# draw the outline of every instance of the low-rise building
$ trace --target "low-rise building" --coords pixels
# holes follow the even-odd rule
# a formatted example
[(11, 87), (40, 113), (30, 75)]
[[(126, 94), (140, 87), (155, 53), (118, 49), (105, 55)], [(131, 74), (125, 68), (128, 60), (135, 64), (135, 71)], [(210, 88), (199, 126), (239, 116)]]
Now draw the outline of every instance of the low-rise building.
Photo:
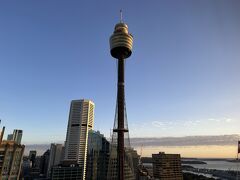
[(61, 164), (63, 165), (54, 166), (52, 169), (51, 180), (82, 180), (82, 176), (83, 168), (81, 166), (74, 164), (76, 165), (67, 165)]
[(159, 154), (152, 154), (153, 168), (153, 175), (154, 179), (159, 180), (183, 180), (183, 177), (181, 165), (181, 159), (180, 154), (166, 154), (163, 152), (159, 152)]

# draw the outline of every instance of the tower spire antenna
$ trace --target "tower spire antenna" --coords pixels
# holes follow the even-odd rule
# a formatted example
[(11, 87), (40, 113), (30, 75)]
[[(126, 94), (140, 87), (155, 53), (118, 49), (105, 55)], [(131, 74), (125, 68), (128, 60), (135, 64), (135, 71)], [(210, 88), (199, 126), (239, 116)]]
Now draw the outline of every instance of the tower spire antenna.
[(120, 9), (120, 23), (123, 23), (123, 18), (122, 9)]

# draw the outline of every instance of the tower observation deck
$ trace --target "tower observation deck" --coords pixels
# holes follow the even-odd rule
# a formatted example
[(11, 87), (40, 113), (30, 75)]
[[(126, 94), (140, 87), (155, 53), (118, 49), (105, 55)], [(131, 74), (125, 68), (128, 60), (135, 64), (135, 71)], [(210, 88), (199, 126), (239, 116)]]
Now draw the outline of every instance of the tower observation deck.
[(108, 173), (108, 180), (134, 180), (134, 173), (131, 152), (128, 129), (126, 108), (125, 99), (125, 83), (124, 72), (125, 62), (126, 58), (130, 57), (132, 53), (133, 37), (128, 31), (128, 26), (121, 21), (121, 22), (115, 25), (114, 32), (110, 38), (110, 51), (113, 58), (117, 59), (118, 65), (118, 73), (117, 96), (117, 101), (115, 114), (115, 118), (112, 137), (111, 144), (111, 149), (109, 162)]

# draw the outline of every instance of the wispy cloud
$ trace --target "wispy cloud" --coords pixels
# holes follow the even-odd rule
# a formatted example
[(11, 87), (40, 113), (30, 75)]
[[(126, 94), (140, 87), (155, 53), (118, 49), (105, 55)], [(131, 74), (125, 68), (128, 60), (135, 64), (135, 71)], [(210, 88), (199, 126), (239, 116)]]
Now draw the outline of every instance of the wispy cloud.
[(235, 121), (234, 119), (228, 118), (209, 118), (208, 121), (212, 122), (225, 123), (231, 123)]
[(151, 137), (156, 136), (154, 137), (171, 136), (177, 136), (200, 135), (204, 135), (208, 134), (208, 135), (231, 134), (236, 134), (239, 132), (237, 128), (238, 123), (238, 119), (231, 117), (225, 116), (223, 117), (214, 117), (194, 119), (195, 118), (181, 119), (175, 119), (177, 120), (169, 119), (171, 120), (166, 119), (162, 119), (144, 120), (138, 121), (138, 123), (131, 123), (131, 121), (129, 125), (130, 133), (131, 137)]
[(234, 122), (234, 120), (230, 118), (210, 118), (208, 119), (194, 120), (178, 121), (152, 121), (152, 126), (159, 128), (166, 128), (170, 127), (174, 125), (176, 126), (177, 125), (183, 125), (185, 127), (190, 127), (197, 126), (201, 124), (212, 123), (230, 123)]
[(188, 120), (187, 122), (186, 120), (183, 124), (183, 126), (187, 127), (191, 126), (195, 126), (199, 124), (201, 121), (199, 120)]
[(164, 123), (159, 121), (153, 121), (152, 124), (153, 126), (158, 127), (163, 127), (164, 125)]

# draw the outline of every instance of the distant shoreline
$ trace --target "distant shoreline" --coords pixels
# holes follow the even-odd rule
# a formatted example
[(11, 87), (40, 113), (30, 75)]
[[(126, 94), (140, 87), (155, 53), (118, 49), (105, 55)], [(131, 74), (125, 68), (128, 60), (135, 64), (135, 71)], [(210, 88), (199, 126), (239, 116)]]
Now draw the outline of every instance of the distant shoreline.
[(208, 164), (206, 162), (195, 160), (189, 161), (191, 160), (182, 160), (181, 163), (184, 164)]

